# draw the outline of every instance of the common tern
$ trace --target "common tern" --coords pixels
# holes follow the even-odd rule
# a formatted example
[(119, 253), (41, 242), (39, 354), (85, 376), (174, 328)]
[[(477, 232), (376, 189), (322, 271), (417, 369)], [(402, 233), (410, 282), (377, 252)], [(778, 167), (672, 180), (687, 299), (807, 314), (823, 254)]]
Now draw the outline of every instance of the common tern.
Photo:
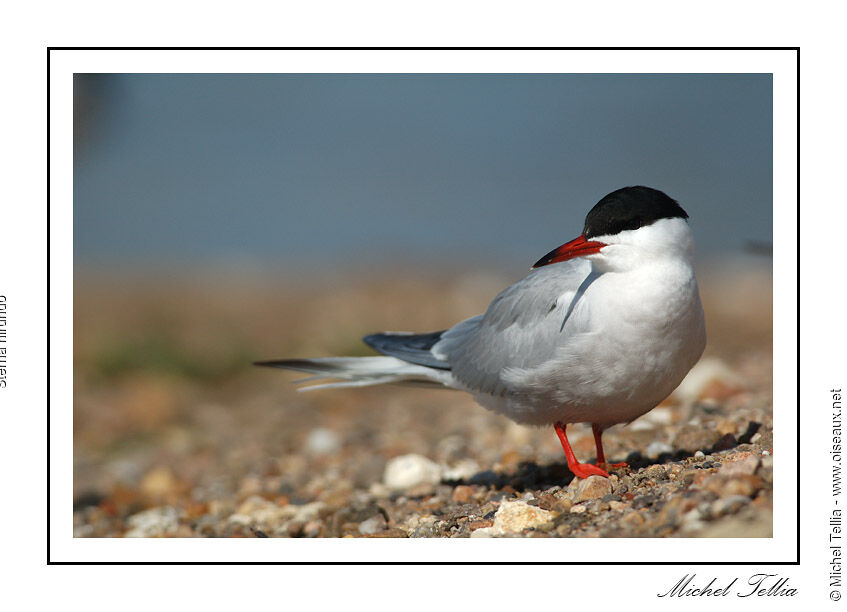
[[(524, 425), (553, 425), (564, 449), (570, 471), (580, 479), (592, 475), (609, 476), (602, 444), (602, 431), (615, 424), (628, 423), (654, 408), (676, 388), (703, 353), (706, 341), (704, 316), (692, 263), (693, 242), (685, 211), (664, 192), (643, 186), (622, 187), (602, 198), (588, 213), (580, 236), (554, 249), (535, 263), (529, 274), (497, 295), (483, 314), (462, 321), (449, 329), (430, 333), (386, 332), (365, 336), (362, 340), (383, 355), (374, 357), (336, 357), (263, 361), (256, 364), (314, 374), (303, 381), (338, 379), (305, 389), (403, 383), (467, 390), (484, 407)], [(591, 422), (596, 446), (597, 465), (578, 463), (566, 435), (567, 423)]]

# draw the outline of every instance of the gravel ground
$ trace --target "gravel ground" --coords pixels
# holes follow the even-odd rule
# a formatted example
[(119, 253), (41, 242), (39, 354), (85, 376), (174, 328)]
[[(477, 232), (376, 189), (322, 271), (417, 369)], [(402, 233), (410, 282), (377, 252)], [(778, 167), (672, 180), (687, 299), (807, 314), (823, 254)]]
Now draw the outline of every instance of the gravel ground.
[[(78, 279), (75, 287), (74, 536), (79, 537), (764, 537), (772, 536), (773, 440), (770, 276), (750, 273), (719, 278), (722, 289), (732, 288), (733, 302), (712, 299), (715, 278), (702, 281), (709, 336), (707, 355), (673, 396), (632, 424), (609, 429), (603, 438), (609, 460), (629, 462), (608, 478), (575, 479), (568, 470), (554, 430), (523, 427), (488, 412), (459, 392), (390, 387), (296, 393), (290, 384), (298, 375), (248, 367), (252, 359), (336, 354), (368, 354), (357, 338), (378, 329), (436, 330), (480, 311), (508, 280), (466, 276), (447, 283), (351, 281), (334, 286), (331, 292), (300, 288), (271, 291), (259, 284), (220, 290), (220, 284), (149, 281), (133, 284)], [(577, 457), (593, 462), (594, 450), (590, 426), (574, 425), (568, 429)]]

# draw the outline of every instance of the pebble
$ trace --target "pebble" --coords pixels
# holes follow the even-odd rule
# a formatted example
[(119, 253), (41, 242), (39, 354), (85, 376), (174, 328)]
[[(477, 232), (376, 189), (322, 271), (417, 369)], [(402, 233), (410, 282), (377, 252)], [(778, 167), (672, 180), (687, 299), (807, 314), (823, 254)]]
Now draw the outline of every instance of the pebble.
[(248, 475), (243, 478), (240, 484), (238, 494), (240, 497), (245, 498), (251, 496), (260, 494), (263, 489), (263, 483), (261, 478), (255, 475)]
[(443, 536), (441, 529), (440, 523), (434, 522), (430, 524), (423, 525), (414, 530), (409, 533), (409, 537), (416, 538), (430, 538)]
[(705, 455), (701, 450), (697, 450), (694, 454), (694, 459), (699, 460), (705, 459)]
[(221, 518), (228, 516), (235, 511), (235, 506), (231, 500), (222, 500), (214, 499), (209, 502), (208, 511), (209, 514), (216, 517)]
[(761, 460), (761, 464), (757, 471), (758, 476), (766, 483), (772, 486), (773, 480), (773, 457), (763, 454)]
[(323, 526), (321, 522), (317, 521), (309, 521), (303, 526), (302, 533), (303, 537), (312, 538), (320, 537), (323, 530)]
[(756, 493), (764, 484), (761, 478), (753, 475), (744, 475), (739, 477), (734, 478), (729, 481), (720, 496), (722, 497), (739, 496), (745, 496), (750, 498), (754, 497)]
[(578, 503), (583, 501), (601, 498), (612, 493), (612, 485), (609, 479), (601, 476), (593, 475), (585, 479), (580, 479), (572, 498), (574, 503)]
[(413, 531), (423, 527), (433, 525), (437, 520), (434, 515), (424, 514), (417, 514), (410, 517), (403, 526), (409, 531)]
[(385, 530), (388, 526), (384, 516), (380, 513), (379, 513), (360, 523), (358, 529), (359, 533), (363, 535), (372, 535)]
[(475, 460), (465, 458), (459, 461), (452, 466), (442, 468), (442, 479), (447, 482), (456, 481), (465, 481), (470, 479), (480, 471), (480, 466)]
[(489, 538), (494, 536), (493, 527), (481, 527), (471, 532), (470, 537), (473, 538)]
[(314, 455), (328, 455), (336, 452), (341, 448), (341, 443), (337, 434), (332, 430), (325, 428), (317, 428), (311, 430), (308, 434), (305, 441), (305, 451)]
[(453, 502), (460, 503), (468, 503), (472, 498), (474, 491), (472, 487), (465, 485), (458, 485), (453, 491), (451, 498)]
[(718, 422), (716, 428), (718, 432), (722, 435), (733, 434), (737, 431), (738, 427), (735, 422), (734, 422), (729, 419), (723, 419)]
[(385, 499), (391, 496), (391, 489), (382, 483), (380, 482), (374, 482), (369, 486), (368, 492), (376, 499)]
[(234, 514), (227, 519), (230, 523), (254, 526), (260, 525), (265, 528), (271, 530), (282, 527), (284, 523), (290, 520), (304, 523), (317, 519), (326, 506), (324, 502), (319, 501), (300, 505), (291, 504), (282, 506), (258, 496), (251, 496), (240, 505)]
[(436, 484), (429, 482), (422, 482), (404, 490), (405, 494), (412, 498), (422, 498), (432, 496), (436, 491)]
[(668, 475), (667, 469), (662, 465), (652, 465), (640, 472), (639, 476), (651, 480), (666, 480)]
[(164, 466), (160, 466), (153, 469), (144, 476), (140, 483), (140, 487), (143, 492), (154, 497), (161, 497), (174, 490), (177, 486), (177, 481), (170, 469)]
[(160, 537), (176, 533), (179, 527), (179, 513), (177, 509), (169, 506), (159, 507), (149, 509), (131, 516), (127, 520), (130, 530), (123, 537)]
[(440, 466), (426, 457), (416, 454), (408, 454), (391, 459), (386, 465), (383, 481), (387, 487), (397, 490), (407, 489), (422, 484), (438, 484), (441, 479), (441, 470)]
[(508, 533), (519, 533), (525, 529), (532, 528), (552, 520), (556, 515), (552, 512), (544, 510), (535, 506), (531, 506), (523, 501), (504, 501), (500, 506), (495, 515), (491, 535), (504, 535)]
[(468, 521), (468, 527), (471, 531), (475, 531), (484, 527), (490, 527), (494, 524), (494, 520), (478, 519), (474, 521)]
[(684, 532), (689, 533), (698, 531), (704, 528), (706, 524), (699, 509), (694, 508), (683, 515), (681, 522), (680, 529)]
[(754, 474), (760, 465), (760, 458), (754, 455), (750, 455), (745, 458), (742, 458), (725, 462), (718, 472), (721, 475), (732, 477), (745, 474), (750, 475)]
[(711, 513), (713, 517), (718, 517), (736, 513), (743, 507), (750, 503), (750, 498), (743, 495), (733, 495), (728, 497), (717, 500), (711, 505)]
[(731, 478), (720, 474), (712, 474), (705, 479), (701, 485), (702, 488), (722, 498), (737, 495), (743, 495), (752, 498), (763, 483), (760, 477), (749, 475), (743, 475)]

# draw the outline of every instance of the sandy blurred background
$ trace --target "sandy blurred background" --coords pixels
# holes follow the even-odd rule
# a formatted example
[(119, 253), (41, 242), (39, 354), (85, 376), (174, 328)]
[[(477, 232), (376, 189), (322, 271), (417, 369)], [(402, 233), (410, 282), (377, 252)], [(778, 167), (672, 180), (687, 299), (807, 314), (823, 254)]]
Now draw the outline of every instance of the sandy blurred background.
[[(690, 395), (670, 400), (649, 426), (611, 429), (605, 443), (612, 458), (684, 451), (679, 434), (693, 423), (742, 439), (751, 421), (772, 432), (771, 91), (770, 75), (77, 75), (75, 82), (74, 283), (74, 534), (80, 536), (153, 535), (265, 535), (328, 535), (411, 534), (421, 530), (395, 496), (380, 508), (384, 525), (361, 527), (379, 515), (355, 508), (376, 508), (388, 461), (407, 454), (421, 455), (446, 469), (457, 469), (470, 491), (424, 489), (409, 497), (419, 504), (478, 502), (483, 523), (493, 499), (472, 486), (498, 491), (549, 488), (563, 473), (561, 450), (553, 432), (521, 427), (488, 413), (460, 393), (389, 387), (296, 394), (291, 384), (297, 374), (252, 368), (251, 361), (268, 358), (371, 354), (359, 338), (377, 330), (439, 330), (482, 311), (499, 290), (521, 277), (536, 258), (579, 233), (586, 211), (607, 192), (632, 183), (664, 189), (689, 212), (698, 245), (697, 271), (707, 317), (709, 374)], [(514, 475), (530, 463), (534, 480), (471, 482), (487, 473)], [(277, 523), (231, 520), (233, 516), (259, 516), (266, 501), (279, 514)], [(590, 431), (575, 429), (576, 453), (593, 457)]]

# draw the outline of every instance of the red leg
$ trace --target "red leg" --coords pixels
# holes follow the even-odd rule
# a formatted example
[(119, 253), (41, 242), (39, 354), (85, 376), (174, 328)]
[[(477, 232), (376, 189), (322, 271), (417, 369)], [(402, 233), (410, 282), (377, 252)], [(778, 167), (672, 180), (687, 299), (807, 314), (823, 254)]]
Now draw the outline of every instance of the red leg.
[(573, 474), (580, 478), (586, 478), (591, 475), (596, 475), (610, 477), (607, 472), (594, 465), (581, 463), (578, 462), (566, 436), (566, 425), (560, 422), (555, 424), (555, 429), (563, 447), (567, 459), (568, 467)]
[(597, 457), (597, 465), (604, 469), (622, 467), (629, 467), (626, 462), (607, 464), (604, 453), (602, 443), (602, 434), (603, 430), (597, 423), (592, 423), (592, 429), (594, 437)]

